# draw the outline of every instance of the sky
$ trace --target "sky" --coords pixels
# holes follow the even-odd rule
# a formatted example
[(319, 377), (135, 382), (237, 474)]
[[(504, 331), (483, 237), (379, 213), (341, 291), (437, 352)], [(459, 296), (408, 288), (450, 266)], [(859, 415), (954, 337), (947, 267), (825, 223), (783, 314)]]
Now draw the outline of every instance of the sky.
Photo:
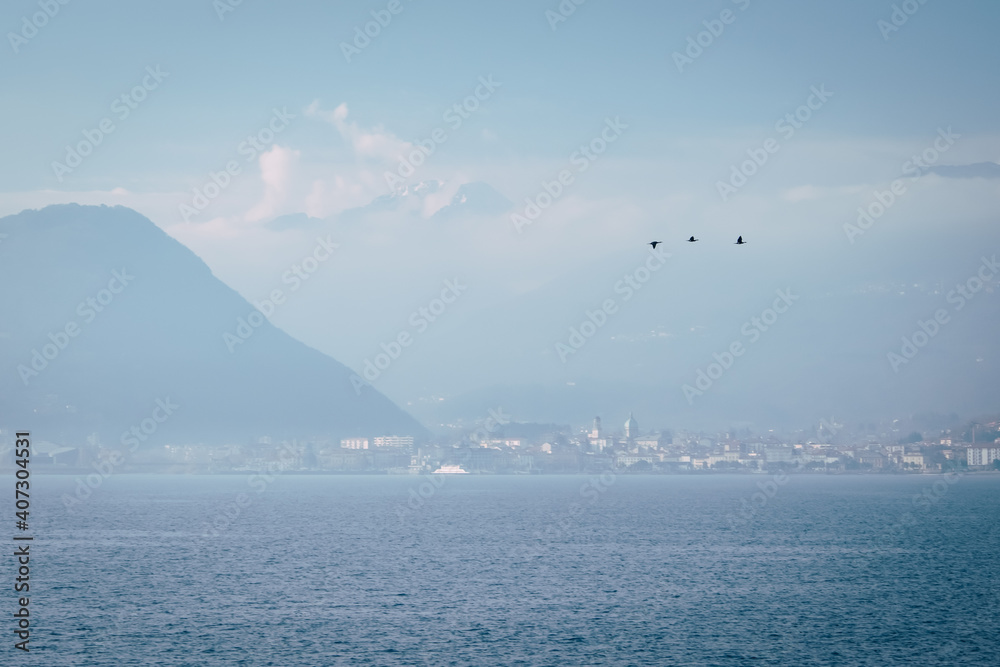
[[(987, 169), (983, 177), (955, 178), (933, 173), (933, 167), (1000, 162), (996, 35), (1000, 6), (989, 0), (819, 3), (743, 0), (611, 3), (606, 0), (474, 3), (410, 0), (342, 3), (184, 0), (162, 3), (16, 1), (0, 9), (6, 45), (0, 48), (1, 125), (0, 216), (62, 202), (120, 204), (134, 208), (203, 258), (217, 276), (252, 301), (264, 298), (323, 236), (341, 244), (338, 253), (271, 318), (279, 326), (358, 371), (453, 279), (470, 286), (413, 350), (374, 384), (404, 406), (506, 382), (573, 383), (578, 377), (620, 379), (621, 361), (591, 352), (585, 364), (557, 363), (537, 373), (537, 354), (556, 358), (560, 339), (646, 260), (645, 242), (661, 239), (673, 259), (654, 293), (678, 314), (668, 323), (648, 302), (622, 315), (600, 336), (644, 336), (705, 328), (721, 346), (782, 287), (821, 293), (966, 276), (993, 242), (999, 179)], [(436, 193), (407, 196), (394, 211), (377, 210), (377, 200), (395, 191), (385, 178), (422, 144), (434, 148), (402, 183), (441, 182)], [(466, 184), (484, 183), (512, 202), (510, 211), (469, 210), (458, 218), (439, 215)], [(902, 177), (905, 191), (869, 229), (851, 231), (859, 214)], [(570, 181), (530, 225), (512, 218), (560, 178)], [(532, 354), (491, 349), (511, 331), (542, 330)], [(301, 213), (325, 221), (312, 226), (268, 224), (277, 217)], [(934, 159), (915, 172), (911, 157), (927, 152)], [(696, 261), (681, 239), (700, 236)], [(586, 145), (603, 147), (600, 155), (579, 160)], [(76, 161), (68, 152), (82, 143), (88, 154)], [(570, 304), (565, 314), (552, 315), (551, 302)], [(458, 338), (470, 349), (466, 356), (453, 353)], [(752, 243), (744, 249), (731, 246), (738, 234)], [(218, 195), (197, 204), (218, 183)], [(682, 382), (668, 380), (675, 398)]]

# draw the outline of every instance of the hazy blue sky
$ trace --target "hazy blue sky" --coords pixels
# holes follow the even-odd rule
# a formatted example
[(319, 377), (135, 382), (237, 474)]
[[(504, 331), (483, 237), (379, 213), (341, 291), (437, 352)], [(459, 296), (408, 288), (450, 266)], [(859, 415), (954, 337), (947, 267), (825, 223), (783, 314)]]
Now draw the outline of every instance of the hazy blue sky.
[[(654, 237), (669, 243), (678, 277), (658, 297), (676, 300), (678, 322), (631, 314), (620, 319), (644, 335), (659, 328), (716, 330), (721, 345), (780, 288), (840, 274), (882, 281), (909, 280), (913, 265), (937, 266), (945, 276), (969, 274), (995, 218), (999, 179), (923, 176), (872, 229), (850, 244), (844, 228), (904, 171), (907, 159), (932, 147), (942, 131), (959, 135), (933, 164), (960, 165), (1000, 160), (997, 126), (1000, 5), (991, 1), (900, 3), (913, 12), (892, 31), (894, 3), (859, 0), (820, 3), (783, 0), (632, 2), (588, 0), (556, 24), (557, 0), (480, 3), (401, 0), (378, 36), (347, 58), (342, 47), (391, 2), (269, 2), (247, 0), (219, 15), (225, 0), (181, 0), (167, 3), (69, 2), (34, 32), (23, 24), (48, 4), (17, 0), (0, 9), (6, 44), (0, 51), (0, 99), (3, 107), (0, 215), (58, 202), (123, 204), (137, 209), (205, 259), (218, 276), (252, 300), (266, 295), (290, 265), (310, 253), (320, 229), (342, 245), (342, 253), (272, 319), (292, 334), (357, 369), (406, 324), (409, 314), (437, 294), (444, 279), (459, 276), (471, 285), (460, 304), (473, 336), (477, 316), (545, 288), (589, 308), (644, 259), (642, 244)], [(447, 137), (408, 182), (440, 179), (442, 192), (409, 202), (402, 212), (365, 214), (352, 224), (331, 222), (313, 231), (268, 229), (271, 218), (300, 212), (330, 220), (390, 192), (383, 175), (438, 127)], [(566, 168), (575, 180), (539, 220), (518, 234), (508, 213), (443, 221), (433, 218), (465, 182), (485, 182), (522, 208)], [(749, 299), (741, 313), (719, 314), (691, 284), (738, 284)], [(376, 385), (402, 402), (426, 390), (426, 373), (401, 364)], [(584, 173), (574, 166), (570, 155), (599, 135), (610, 117), (628, 127)], [(778, 148), (747, 182), (724, 199), (717, 184), (772, 138)], [(108, 117), (115, 129), (60, 181), (53, 165)], [(208, 207), (185, 220), (182, 209), (232, 160), (240, 171)], [(500, 83), (457, 128), (449, 124), (447, 110), (475, 93), (482, 77)], [(241, 150), (241, 141), (271, 124), (275, 108), (293, 116), (260, 151)], [(546, 327), (553, 345), (580, 316), (539, 323), (539, 310), (524, 309), (516, 327)], [(793, 134), (775, 124), (812, 99), (814, 107)], [(752, 241), (753, 260), (733, 262), (731, 243), (739, 233)], [(693, 249), (673, 243), (693, 233), (703, 238), (697, 263), (678, 255)], [(706, 47), (679, 71), (676, 56), (700, 35)], [(148, 87), (126, 117), (119, 99), (145, 80)], [(946, 259), (937, 253), (946, 227), (963, 239)], [(419, 354), (430, 367), (446, 363), (429, 344)], [(598, 376), (610, 358), (591, 358), (588, 372)], [(587, 275), (598, 287), (579, 293), (578, 275)], [(462, 388), (486, 382), (466, 368)], [(572, 381), (558, 364), (548, 380)]]
[[(417, 140), (440, 121), (443, 110), (472, 92), (480, 75), (493, 74), (504, 86), (474, 118), (475, 129), (449, 143), (447, 159), (469, 170), (489, 158), (520, 162), (558, 158), (591, 133), (605, 115), (619, 115), (631, 122), (631, 141), (616, 150), (616, 158), (668, 158), (663, 149), (676, 142), (742, 141), (749, 146), (760, 132), (803, 102), (811, 85), (826, 83), (837, 99), (808, 130), (808, 141), (919, 140), (944, 123), (970, 134), (994, 134), (997, 102), (995, 33), (1000, 7), (992, 2), (928, 2), (886, 41), (876, 22), (891, 18), (891, 3), (851, 0), (835, 3), (748, 0), (703, 2), (586, 2), (553, 31), (544, 11), (558, 8), (558, 2), (461, 3), (400, 0), (403, 10), (348, 64), (340, 46), (388, 2), (244, 2), (219, 18), (211, 0), (167, 3), (69, 2), (30, 41), (3, 49), (5, 191), (125, 189), (153, 193), (183, 186), (232, 152), (240, 134), (260, 128), (275, 105), (298, 113), (316, 99), (327, 110), (347, 102), (351, 119), (364, 129), (379, 126), (403, 140)], [(111, 101), (137, 84), (150, 64), (170, 75), (77, 172), (59, 184), (49, 165), (81, 131), (108, 114)], [(302, 160), (336, 164), (354, 159), (337, 132), (300, 116), (278, 143), (302, 151)], [(670, 56), (727, 8), (736, 20), (681, 74)], [(5, 2), (0, 21), (6, 31), (20, 32), (22, 18), (40, 10), (36, 2)], [(480, 130), (489, 130), (498, 145), (484, 146)]]

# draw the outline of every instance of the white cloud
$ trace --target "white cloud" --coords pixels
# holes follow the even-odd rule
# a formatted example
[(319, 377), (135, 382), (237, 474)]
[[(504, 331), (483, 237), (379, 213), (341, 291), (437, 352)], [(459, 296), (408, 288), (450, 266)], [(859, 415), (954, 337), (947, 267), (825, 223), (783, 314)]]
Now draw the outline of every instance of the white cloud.
[(292, 180), (292, 172), (302, 152), (294, 150), (276, 144), (271, 150), (261, 153), (259, 162), (264, 189), (263, 199), (246, 214), (245, 219), (254, 222), (273, 217), (277, 214), (281, 206), (287, 200)]
[(356, 157), (371, 160), (378, 160), (389, 163), (395, 163), (403, 156), (414, 149), (413, 144), (399, 138), (379, 125), (367, 130), (362, 128), (356, 123), (346, 121), (349, 111), (346, 103), (341, 103), (332, 111), (326, 111), (321, 109), (318, 101), (314, 101), (305, 110), (305, 116), (319, 118), (332, 124), (351, 145)]
[(427, 195), (423, 198), (421, 216), (427, 219), (446, 206), (450, 204), (459, 189), (468, 179), (459, 178), (445, 183), (441, 189), (436, 192)]

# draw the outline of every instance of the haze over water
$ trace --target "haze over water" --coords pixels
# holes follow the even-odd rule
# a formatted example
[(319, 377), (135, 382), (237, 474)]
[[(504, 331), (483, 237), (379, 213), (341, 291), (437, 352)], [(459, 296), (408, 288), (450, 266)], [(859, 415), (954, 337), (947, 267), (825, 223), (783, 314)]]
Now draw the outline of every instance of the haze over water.
[(8, 0), (0, 6), (0, 431), (0, 510), (16, 549), (1, 563), (1, 663), (36, 666), (597, 665), (823, 666), (1000, 666), (1000, 346), (1000, 139), (996, 0), (625, 0), (299, 0), (291, 3), (233, 0)]
[(747, 521), (738, 511), (770, 476), (449, 476), (414, 510), (407, 504), (422, 480), (403, 476), (279, 476), (217, 536), (205, 538), (200, 528), (249, 489), (247, 476), (196, 477), (116, 475), (71, 515), (56, 499), (74, 487), (71, 477), (38, 478), (47, 500), (40, 504), (37, 551), (37, 634), (28, 665), (142, 665), (226, 665), (514, 665), (626, 664), (641, 665), (995, 665), (1000, 651), (996, 553), (1000, 547), (1000, 478), (962, 476), (927, 508), (912, 501), (942, 476), (793, 476)]

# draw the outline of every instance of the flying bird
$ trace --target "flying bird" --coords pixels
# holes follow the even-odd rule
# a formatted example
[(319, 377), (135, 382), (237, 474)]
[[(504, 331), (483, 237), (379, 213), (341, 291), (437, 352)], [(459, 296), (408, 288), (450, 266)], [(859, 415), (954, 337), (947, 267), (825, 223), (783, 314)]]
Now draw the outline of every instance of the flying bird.
[(654, 251), (657, 245), (662, 243), (662, 241), (654, 241), (647, 244), (650, 245), (651, 245)]
[(737, 241), (734, 243), (738, 245), (746, 244), (747, 242), (744, 241), (742, 237), (743, 236), (739, 236)]
[(691, 236), (688, 240), (688, 242), (696, 242), (700, 240), (698, 239), (697, 239), (693, 236)]

